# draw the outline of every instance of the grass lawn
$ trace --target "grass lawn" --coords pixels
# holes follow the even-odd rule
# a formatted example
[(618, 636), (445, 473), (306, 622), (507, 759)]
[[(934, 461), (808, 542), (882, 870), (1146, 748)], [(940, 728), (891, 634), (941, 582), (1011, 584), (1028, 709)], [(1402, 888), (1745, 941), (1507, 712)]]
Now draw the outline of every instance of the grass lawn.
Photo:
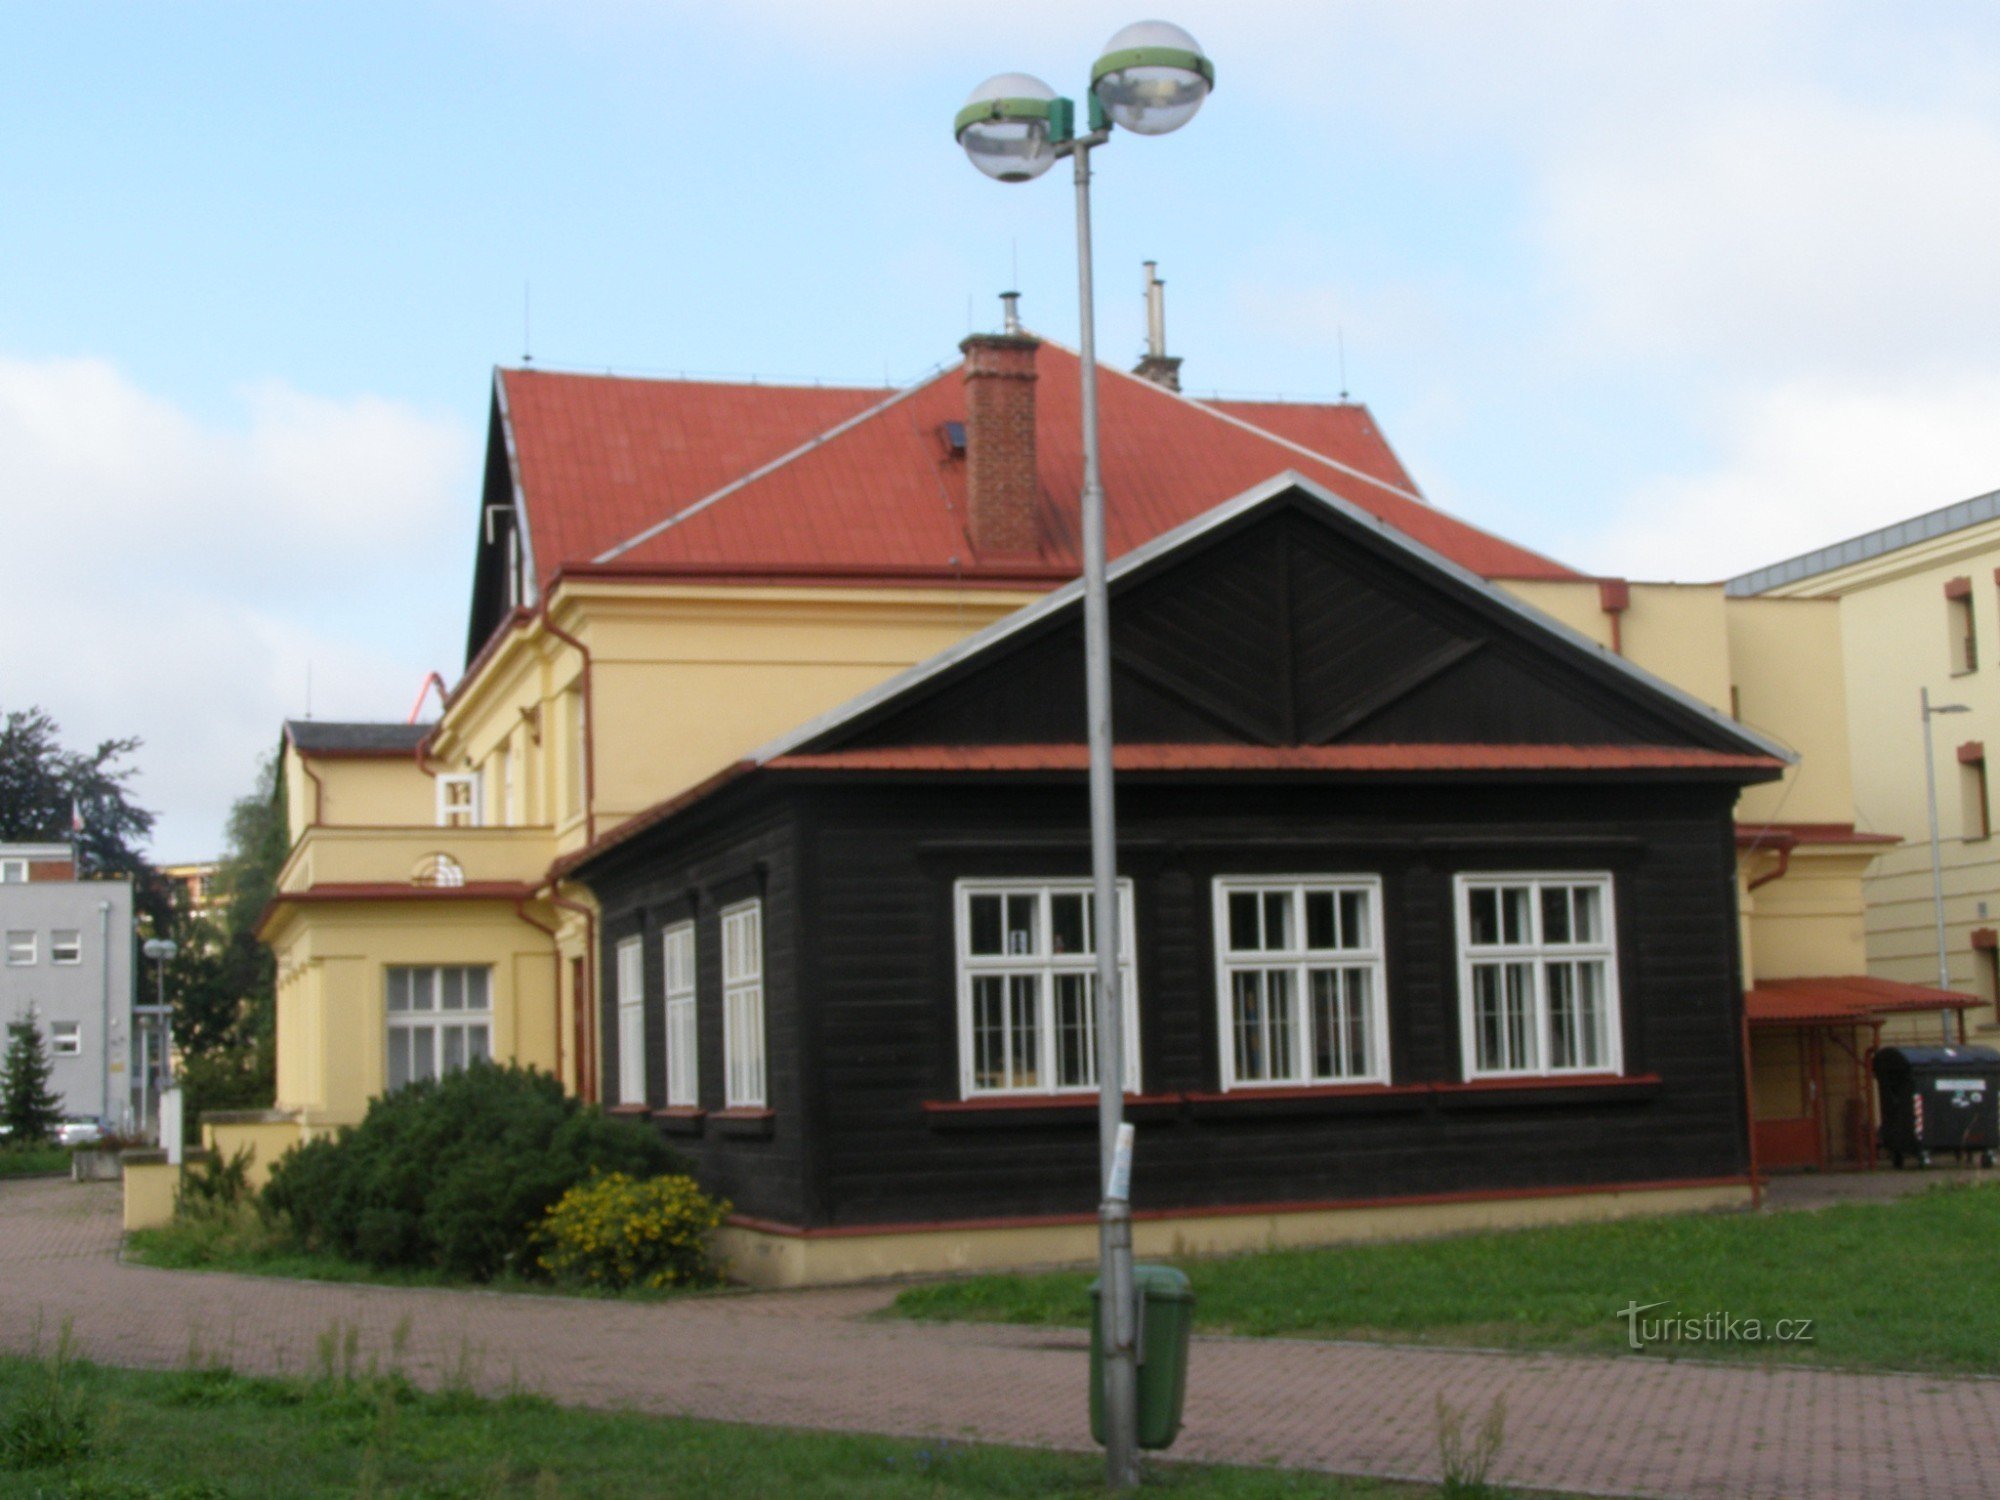
[[(1811, 1342), (1664, 1342), (1651, 1353), (1758, 1358), (1948, 1373), (2000, 1373), (2000, 1283), (1987, 1273), (2000, 1232), (2000, 1186), (1945, 1187), (1900, 1200), (1769, 1215), (1707, 1215), (1473, 1234), (1423, 1241), (1256, 1253), (1224, 1259), (1180, 1262), (1195, 1286), (1197, 1327), (1207, 1332), (1609, 1352), (1626, 1349), (1626, 1321), (1614, 1315), (1629, 1304), (1667, 1303), (1644, 1316), (1698, 1319), (1713, 1311), (1742, 1318), (1814, 1320)], [(1086, 1324), (1088, 1273), (977, 1277), (914, 1287), (900, 1294), (895, 1310), (905, 1317), (1061, 1325)]]
[[(463, 1388), (421, 1394), (398, 1377), (327, 1370), (314, 1379), (254, 1380), (219, 1368), (160, 1373), (116, 1369), (0, 1357), (0, 1493), (23, 1500), (219, 1500), (229, 1497), (535, 1497), (807, 1497), (877, 1496), (932, 1500), (1099, 1495), (1100, 1459), (958, 1443), (794, 1432), (639, 1415), (560, 1408), (538, 1397), (479, 1398)], [(1281, 1472), (1160, 1466), (1148, 1491), (1195, 1500), (1263, 1500), (1267, 1497), (1320, 1497), (1324, 1500), (1413, 1500), (1438, 1493), (1427, 1487)]]
[(70, 1153), (66, 1147), (52, 1146), (0, 1146), (0, 1178), (18, 1176), (66, 1173), (70, 1170)]

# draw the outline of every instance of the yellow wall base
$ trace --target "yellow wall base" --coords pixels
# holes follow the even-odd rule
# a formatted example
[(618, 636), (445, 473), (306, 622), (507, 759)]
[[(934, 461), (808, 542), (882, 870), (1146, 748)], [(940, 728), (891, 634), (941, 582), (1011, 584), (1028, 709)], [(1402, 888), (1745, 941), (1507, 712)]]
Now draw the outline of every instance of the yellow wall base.
[[(1421, 1237), (1446, 1233), (1658, 1214), (1746, 1208), (1753, 1199), (1748, 1183), (1650, 1187), (1474, 1200), (1147, 1218), (1134, 1221), (1134, 1253), (1153, 1258), (1227, 1254), (1273, 1248)], [(730, 1224), (717, 1232), (714, 1243), (732, 1278), (761, 1289), (849, 1283), (902, 1276), (973, 1272), (1092, 1262), (1098, 1256), (1096, 1223), (1087, 1221), (1063, 1224), (896, 1230), (879, 1233), (800, 1234)]]
[(126, 1232), (162, 1227), (172, 1222), (178, 1198), (181, 1168), (168, 1162), (164, 1150), (127, 1151), (123, 1157), (123, 1227)]
[(201, 1135), (205, 1146), (226, 1166), (240, 1151), (248, 1151), (247, 1182), (252, 1191), (259, 1190), (268, 1182), (272, 1166), (288, 1151), (310, 1137), (299, 1115), (283, 1111), (247, 1111), (243, 1112), (205, 1112), (201, 1120)]

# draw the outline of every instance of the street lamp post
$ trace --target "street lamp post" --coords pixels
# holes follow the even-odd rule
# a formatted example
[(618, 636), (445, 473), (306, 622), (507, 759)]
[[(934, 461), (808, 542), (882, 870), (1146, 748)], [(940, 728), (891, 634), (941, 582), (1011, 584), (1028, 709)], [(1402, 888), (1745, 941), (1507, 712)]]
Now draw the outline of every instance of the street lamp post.
[(1136, 1314), (1132, 1268), (1129, 1186), (1131, 1135), (1121, 1116), (1124, 1075), (1113, 789), (1109, 628), (1104, 499), (1100, 475), (1090, 205), (1090, 154), (1109, 140), (1114, 125), (1145, 136), (1169, 133), (1192, 119), (1214, 85), (1214, 68), (1190, 34), (1162, 21), (1130, 25), (1113, 36), (1092, 70), (1084, 135), (1076, 133), (1075, 104), (1029, 74), (998, 74), (975, 89), (955, 121), (958, 140), (979, 170), (1005, 183), (1032, 180), (1065, 155), (1073, 160), (1077, 227), (1083, 468), (1081, 502), (1084, 579), (1085, 656), (1099, 1087), (1100, 1169), (1100, 1299), (1104, 1428), (1108, 1484), (1117, 1490), (1138, 1484)]
[[(1927, 786), (1930, 849), (1939, 990), (1949, 990), (1950, 980), (1942, 874), (1932, 718), (1938, 715), (1970, 712), (1969, 706), (1961, 704), (1932, 705), (1926, 686), (1919, 690), (1924, 737), (1924, 752)], [(1950, 1008), (1941, 1009), (1943, 1042), (1949, 1047), (1953, 1040)]]
[(157, 1020), (156, 1033), (160, 1049), (156, 1072), (159, 1110), (156, 1120), (161, 1128), (161, 1147), (168, 1149), (172, 1160), (179, 1161), (179, 1142), (167, 1142), (164, 1116), (167, 1093), (171, 1083), (171, 1010), (166, 1001), (164, 983), (166, 966), (177, 954), (177, 945), (172, 939), (147, 939), (142, 946), (143, 955), (155, 962), (157, 1005), (149, 1008)]

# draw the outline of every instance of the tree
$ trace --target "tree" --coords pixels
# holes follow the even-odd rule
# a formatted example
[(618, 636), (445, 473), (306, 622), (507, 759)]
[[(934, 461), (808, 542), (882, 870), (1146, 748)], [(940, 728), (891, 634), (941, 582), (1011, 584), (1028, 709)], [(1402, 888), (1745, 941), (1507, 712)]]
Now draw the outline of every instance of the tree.
[(10, 1144), (46, 1143), (55, 1139), (61, 1120), (61, 1102), (50, 1086), (51, 1067), (38, 1022), (31, 1010), (25, 1017), (8, 1024), (8, 1045), (0, 1067), (0, 1123), (9, 1127), (7, 1139)]
[[(7, 712), (0, 721), (0, 842), (67, 842), (76, 845), (83, 873), (94, 877), (123, 876), (134, 880), (135, 906), (153, 921), (153, 931), (166, 931), (171, 919), (171, 896), (140, 850), (155, 824), (155, 814), (134, 802), (130, 784), (138, 769), (124, 762), (143, 744), (137, 736), (103, 740), (90, 753), (65, 749), (57, 723), (42, 708), (32, 707)], [(73, 832), (73, 815), (81, 813), (82, 830)]]

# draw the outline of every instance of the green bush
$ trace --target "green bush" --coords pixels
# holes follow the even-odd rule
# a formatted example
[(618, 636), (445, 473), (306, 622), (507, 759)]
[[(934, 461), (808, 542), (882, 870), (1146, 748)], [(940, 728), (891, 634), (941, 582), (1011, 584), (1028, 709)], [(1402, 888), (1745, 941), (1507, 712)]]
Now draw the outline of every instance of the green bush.
[(570, 1189), (548, 1212), (537, 1233), (539, 1267), (556, 1279), (612, 1290), (641, 1286), (654, 1289), (715, 1283), (720, 1279), (708, 1253), (708, 1235), (723, 1222), (730, 1205), (706, 1196), (689, 1176), (665, 1176), (639, 1181), (619, 1172), (592, 1178)]
[(431, 1267), (485, 1281), (510, 1270), (532, 1273), (531, 1236), (551, 1205), (594, 1172), (623, 1172), (643, 1178), (685, 1171), (685, 1163), (646, 1125), (612, 1118), (567, 1096), (554, 1078), (530, 1069), (482, 1063), (437, 1080), (424, 1080), (374, 1100), (360, 1125), (343, 1129), (336, 1138), (296, 1147), (276, 1164), (264, 1195), (267, 1207), (288, 1217), (309, 1246), (380, 1267)]

